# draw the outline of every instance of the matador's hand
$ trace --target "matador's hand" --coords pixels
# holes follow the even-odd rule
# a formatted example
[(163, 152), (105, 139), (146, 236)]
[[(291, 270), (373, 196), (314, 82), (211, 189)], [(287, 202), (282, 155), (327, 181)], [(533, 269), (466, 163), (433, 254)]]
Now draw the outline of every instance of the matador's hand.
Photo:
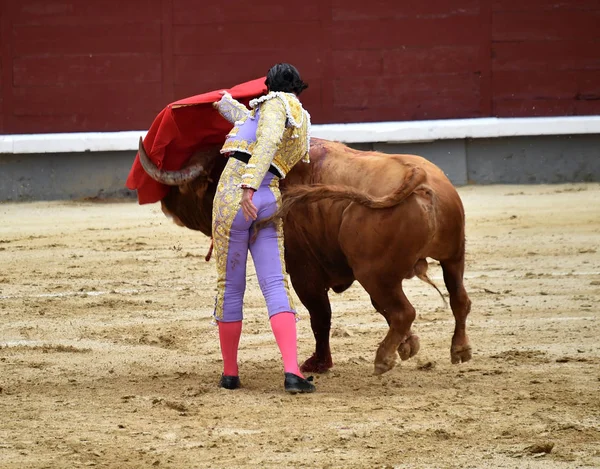
[(253, 204), (252, 200), (254, 192), (254, 189), (246, 187), (242, 189), (243, 191), (242, 199), (240, 203), (246, 221), (249, 221), (250, 219), (255, 220), (257, 219), (257, 207)]
[(218, 108), (218, 105), (221, 100), (223, 97), (230, 98), (232, 97), (230, 93), (225, 90), (220, 90), (219, 93), (221, 96), (222, 97), (218, 100), (220, 101), (213, 102), (212, 105), (214, 108)]

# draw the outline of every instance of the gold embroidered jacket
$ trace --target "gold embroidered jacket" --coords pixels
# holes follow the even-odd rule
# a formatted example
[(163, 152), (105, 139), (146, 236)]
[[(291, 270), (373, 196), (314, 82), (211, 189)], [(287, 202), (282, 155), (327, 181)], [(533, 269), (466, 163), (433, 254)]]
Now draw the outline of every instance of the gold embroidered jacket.
[[(284, 178), (294, 165), (300, 161), (309, 162), (310, 130), (310, 116), (293, 93), (271, 92), (250, 102), (251, 111), (226, 93), (219, 102), (215, 103), (216, 108), (234, 127), (228, 135), (221, 153), (240, 151), (251, 154), (242, 178), (241, 186), (257, 190), (271, 165), (275, 167)], [(253, 120), (258, 115), (255, 132), (244, 138), (237, 138), (238, 134), (246, 134), (240, 131), (248, 119)]]

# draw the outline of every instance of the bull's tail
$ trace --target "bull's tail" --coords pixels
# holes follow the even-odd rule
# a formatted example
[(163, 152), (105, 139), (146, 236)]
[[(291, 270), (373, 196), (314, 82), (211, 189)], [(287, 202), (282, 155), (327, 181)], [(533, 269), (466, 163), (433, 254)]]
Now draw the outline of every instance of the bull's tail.
[(415, 265), (413, 270), (414, 274), (418, 278), (422, 281), (432, 286), (437, 291), (441, 298), (445, 307), (449, 306), (443, 294), (437, 286), (429, 277), (427, 273), (428, 269), (428, 264), (426, 259), (419, 259)]
[(285, 217), (295, 205), (312, 203), (326, 199), (336, 201), (351, 201), (369, 208), (378, 209), (390, 208), (402, 202), (421, 184), (425, 181), (426, 175), (425, 171), (419, 167), (407, 164), (408, 170), (404, 179), (398, 188), (391, 194), (381, 197), (374, 197), (364, 192), (349, 186), (322, 184), (300, 185), (288, 187), (283, 195), (280, 207), (273, 216), (256, 224), (256, 230), (259, 230), (276, 219)]
[(445, 307), (449, 306), (443, 294), (435, 283), (428, 277), (427, 273), (423, 273), (425, 274), (417, 274), (417, 277), (422, 281), (432, 286), (438, 293), (443, 301), (444, 307)]

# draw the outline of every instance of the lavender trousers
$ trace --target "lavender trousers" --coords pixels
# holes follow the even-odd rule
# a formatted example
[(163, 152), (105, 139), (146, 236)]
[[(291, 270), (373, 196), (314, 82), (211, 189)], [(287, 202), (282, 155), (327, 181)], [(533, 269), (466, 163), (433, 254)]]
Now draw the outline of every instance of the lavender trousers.
[(280, 220), (260, 230), (255, 240), (251, 242), (254, 224), (272, 215), (278, 207), (279, 190), (278, 179), (268, 172), (260, 186), (253, 196), (253, 202), (258, 211), (257, 220), (245, 220), (240, 204), (242, 191), (238, 186), (245, 168), (245, 164), (237, 160), (230, 158), (220, 179), (214, 201), (213, 210), (213, 239), (215, 256), (217, 264), (217, 290), (214, 315), (216, 320), (226, 322), (239, 321), (243, 319), (243, 303), (246, 284), (246, 270), (248, 251), (251, 253), (260, 287), (266, 302), (269, 317), (282, 312), (295, 312), (284, 266), (282, 221)]

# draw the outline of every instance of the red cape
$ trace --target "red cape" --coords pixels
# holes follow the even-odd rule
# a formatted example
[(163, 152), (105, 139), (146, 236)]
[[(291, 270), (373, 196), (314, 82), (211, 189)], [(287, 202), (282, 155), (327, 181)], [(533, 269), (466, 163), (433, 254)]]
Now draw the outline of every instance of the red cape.
[[(144, 147), (149, 157), (159, 169), (172, 170), (180, 169), (197, 148), (204, 145), (224, 143), (227, 134), (233, 126), (211, 105), (221, 98), (220, 89), (171, 103), (162, 110), (155, 119), (143, 141)], [(126, 187), (137, 192), (139, 204), (144, 204), (158, 202), (168, 194), (169, 187), (151, 179), (143, 169), (137, 153), (126, 182)], [(226, 91), (247, 106), (251, 99), (258, 97), (267, 92), (263, 77), (234, 86)]]

